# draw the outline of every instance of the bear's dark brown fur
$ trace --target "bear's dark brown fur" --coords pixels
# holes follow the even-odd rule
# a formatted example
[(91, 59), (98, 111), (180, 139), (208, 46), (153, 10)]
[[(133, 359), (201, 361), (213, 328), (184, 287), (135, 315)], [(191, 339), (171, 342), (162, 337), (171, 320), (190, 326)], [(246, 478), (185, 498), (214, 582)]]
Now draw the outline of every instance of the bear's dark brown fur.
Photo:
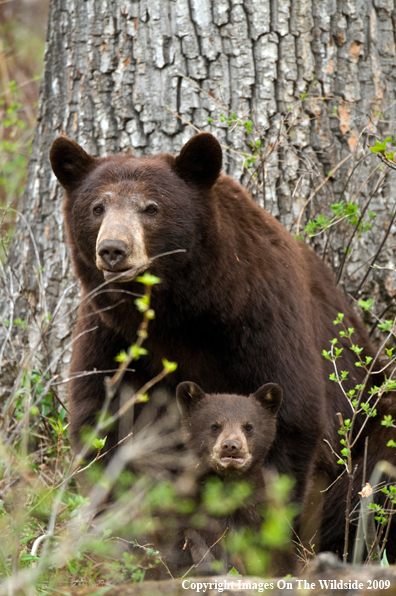
[[(213, 572), (212, 564), (213, 560), (223, 561), (223, 572), (236, 565), (241, 573), (246, 573), (247, 569), (242, 569), (242, 561), (235, 562), (232, 557), (228, 559), (220, 539), (227, 530), (228, 535), (234, 531), (248, 528), (254, 532), (259, 533), (263, 519), (260, 507), (266, 501), (265, 478), (263, 464), (276, 436), (277, 415), (282, 399), (282, 390), (278, 385), (271, 383), (265, 385), (249, 397), (234, 395), (206, 395), (198, 385), (188, 382), (182, 382), (177, 388), (176, 395), (181, 414), (181, 421), (184, 443), (196, 462), (194, 469), (196, 511), (203, 510), (202, 495), (208, 483), (215, 478), (220, 478), (223, 483), (229, 486), (241, 481), (248, 483), (252, 492), (242, 505), (237, 506), (230, 511), (224, 510), (215, 516), (206, 514), (207, 520), (205, 526), (195, 529), (190, 527), (184, 529), (182, 542), (191, 555), (193, 564), (197, 566), (195, 572), (200, 574)], [(280, 575), (293, 571), (293, 558), (277, 554), (283, 565), (273, 567)], [(214, 545), (212, 551), (207, 550)]]
[[(345, 327), (354, 327), (354, 342), (363, 348), (363, 355), (374, 357), (375, 353), (363, 326), (336, 285), (329, 270), (310, 248), (294, 239), (275, 218), (255, 204), (243, 188), (229, 177), (220, 174), (222, 158), (220, 145), (212, 135), (202, 132), (191, 139), (176, 158), (168, 154), (137, 158), (129, 155), (118, 155), (97, 159), (90, 156), (72, 140), (62, 136), (54, 141), (50, 155), (53, 171), (66, 190), (64, 216), (75, 269), (83, 288), (71, 365), (71, 375), (86, 371), (113, 369), (115, 355), (133, 343), (141, 318), (133, 302), (136, 293), (141, 294), (141, 286), (132, 279), (147, 267), (163, 281), (153, 288), (152, 305), (156, 313), (145, 346), (150, 354), (133, 363), (136, 372), (125, 378), (137, 389), (161, 371), (164, 356), (179, 363), (177, 371), (165, 379), (164, 384), (173, 392), (178, 383), (187, 379), (198, 384), (208, 393), (235, 393), (247, 395), (269, 381), (282, 386), (284, 397), (278, 416), (278, 432), (266, 460), (280, 472), (293, 475), (296, 481), (292, 498), (301, 503), (305, 500), (309, 481), (314, 470), (334, 481), (340, 469), (324, 438), (335, 448), (339, 445), (337, 412), (349, 419), (351, 406), (338, 385), (328, 379), (333, 365), (320, 355), (336, 335), (333, 322), (339, 312), (344, 313)], [(75, 377), (69, 388), (71, 433), (74, 445), (78, 445), (81, 427), (93, 424), (104, 400), (103, 374)], [(350, 372), (344, 387), (347, 392), (365, 379), (365, 371), (355, 367), (356, 355), (350, 351), (348, 339), (341, 339), (338, 345), (344, 348), (338, 368)], [(360, 458), (368, 428), (362, 433), (355, 450)], [(116, 428), (108, 437), (107, 449), (116, 444), (118, 437)], [(358, 432), (364, 420), (360, 415), (353, 431)], [(186, 251), (153, 258), (179, 249)]]

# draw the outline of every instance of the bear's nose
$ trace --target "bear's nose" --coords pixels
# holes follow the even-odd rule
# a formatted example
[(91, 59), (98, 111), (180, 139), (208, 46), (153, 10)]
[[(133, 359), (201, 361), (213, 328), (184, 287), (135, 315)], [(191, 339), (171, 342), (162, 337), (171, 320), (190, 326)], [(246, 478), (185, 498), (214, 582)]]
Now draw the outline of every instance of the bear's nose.
[(120, 240), (108, 240), (108, 239), (100, 242), (97, 250), (98, 254), (105, 263), (112, 269), (118, 269), (121, 264), (127, 257), (130, 254), (131, 250), (124, 241)]
[(241, 447), (241, 445), (235, 440), (228, 439), (228, 440), (223, 441), (222, 446), (222, 452), (226, 454), (230, 454), (232, 455), (238, 453)]

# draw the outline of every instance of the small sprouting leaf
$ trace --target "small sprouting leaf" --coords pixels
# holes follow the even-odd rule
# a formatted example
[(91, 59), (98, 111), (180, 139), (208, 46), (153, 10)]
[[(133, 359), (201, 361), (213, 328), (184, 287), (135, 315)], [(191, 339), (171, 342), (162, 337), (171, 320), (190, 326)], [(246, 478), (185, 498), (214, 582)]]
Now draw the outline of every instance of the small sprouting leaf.
[(248, 134), (252, 132), (252, 121), (250, 120), (243, 122), (243, 127), (244, 125), (245, 129), (246, 134)]
[(146, 272), (141, 276), (136, 277), (136, 281), (137, 281), (147, 286), (152, 286), (161, 283), (161, 279), (156, 276), (153, 275), (148, 272)]
[(94, 447), (99, 451), (101, 451), (105, 445), (107, 438), (108, 437), (105, 437), (101, 439), (95, 438), (92, 441), (93, 448)]
[(166, 358), (162, 359), (162, 363), (164, 368), (167, 372), (167, 373), (171, 373), (175, 371), (176, 370), (178, 365), (177, 364), (176, 362), (169, 362)]
[(380, 329), (385, 332), (390, 330), (392, 326), (393, 322), (392, 320), (385, 320), (384, 322), (377, 325), (379, 329)]
[(120, 362), (120, 363), (125, 361), (128, 360), (128, 356), (125, 350), (121, 350), (116, 356), (114, 359), (116, 362)]
[(377, 140), (376, 141), (375, 147), (370, 147), (371, 151), (374, 153), (376, 153), (385, 154), (387, 141), (386, 140), (383, 142), (382, 143)]
[(333, 321), (334, 325), (340, 324), (342, 322), (344, 318), (344, 314), (342, 313), (338, 313), (337, 318)]
[(135, 301), (134, 302), (140, 312), (142, 313), (146, 312), (149, 308), (150, 297), (147, 293), (145, 295), (139, 298), (135, 299)]
[(366, 301), (364, 300), (360, 300), (359, 303), (358, 303), (361, 308), (366, 311), (370, 309), (373, 304), (373, 299), (370, 299)]
[(232, 567), (232, 568), (227, 574), (227, 576), (239, 577), (243, 577), (242, 576), (235, 568), (236, 567)]
[(148, 352), (146, 349), (135, 344), (133, 344), (129, 349), (130, 355), (137, 361), (140, 357), (148, 354)]
[(384, 549), (383, 555), (381, 561), (381, 567), (384, 566), (389, 566), (389, 564), (386, 553), (386, 549)]
[(384, 417), (382, 421), (381, 420), (381, 425), (382, 425), (389, 428), (393, 427), (394, 419), (392, 419), (392, 415), (384, 415)]

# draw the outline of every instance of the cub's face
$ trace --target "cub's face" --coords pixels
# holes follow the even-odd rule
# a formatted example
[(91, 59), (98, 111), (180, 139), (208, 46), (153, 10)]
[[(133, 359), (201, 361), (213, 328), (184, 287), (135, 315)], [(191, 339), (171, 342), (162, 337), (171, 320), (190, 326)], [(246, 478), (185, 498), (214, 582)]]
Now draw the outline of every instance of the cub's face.
[(211, 187), (219, 175), (222, 157), (220, 146), (211, 134), (203, 133), (192, 138), (183, 148), (179, 156), (161, 155), (140, 158), (124, 155), (119, 155), (98, 159), (89, 155), (76, 143), (66, 137), (60, 137), (54, 141), (50, 154), (51, 165), (56, 176), (66, 190), (64, 210), (69, 239), (75, 255), (87, 265), (101, 273), (103, 280), (120, 283), (130, 281), (150, 266), (153, 271), (158, 259), (167, 259), (165, 253), (171, 253), (177, 257), (188, 252), (195, 237), (196, 224), (202, 206), (198, 200), (200, 194)]
[(255, 463), (261, 465), (275, 438), (276, 432), (277, 413), (282, 399), (282, 389), (273, 383), (262, 386), (254, 395), (248, 397), (236, 395), (206, 395), (199, 386), (190, 382), (184, 382), (177, 387), (177, 399), (182, 415), (182, 426), (187, 446), (192, 450), (199, 460), (199, 465), (202, 472), (213, 471), (220, 475), (236, 472), (243, 476)]

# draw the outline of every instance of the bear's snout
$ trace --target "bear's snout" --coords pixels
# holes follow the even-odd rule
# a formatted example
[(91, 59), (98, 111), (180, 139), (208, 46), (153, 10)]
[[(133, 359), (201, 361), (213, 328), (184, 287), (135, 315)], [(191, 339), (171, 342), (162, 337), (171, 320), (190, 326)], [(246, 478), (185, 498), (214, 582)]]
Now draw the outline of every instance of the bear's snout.
[(252, 456), (249, 450), (246, 440), (240, 433), (230, 432), (230, 429), (224, 429), (223, 437), (220, 437), (213, 449), (212, 456), (212, 461), (216, 464), (217, 470), (219, 465), (224, 472), (227, 470), (231, 471), (237, 469), (245, 469), (249, 467), (252, 461)]
[(226, 440), (222, 442), (221, 450), (222, 454), (227, 455), (235, 455), (235, 456), (239, 454), (241, 447), (240, 443), (236, 440)]
[(138, 275), (142, 273), (151, 263), (146, 251), (143, 228), (138, 219), (130, 218), (126, 219), (121, 210), (118, 211), (110, 208), (102, 222), (97, 238), (96, 253), (96, 267), (101, 270), (106, 281), (113, 281), (119, 283), (131, 281)]
[(100, 243), (97, 251), (99, 256), (110, 269), (114, 270), (121, 269), (123, 263), (132, 251), (124, 241), (115, 239), (109, 240), (108, 239), (101, 242)]

